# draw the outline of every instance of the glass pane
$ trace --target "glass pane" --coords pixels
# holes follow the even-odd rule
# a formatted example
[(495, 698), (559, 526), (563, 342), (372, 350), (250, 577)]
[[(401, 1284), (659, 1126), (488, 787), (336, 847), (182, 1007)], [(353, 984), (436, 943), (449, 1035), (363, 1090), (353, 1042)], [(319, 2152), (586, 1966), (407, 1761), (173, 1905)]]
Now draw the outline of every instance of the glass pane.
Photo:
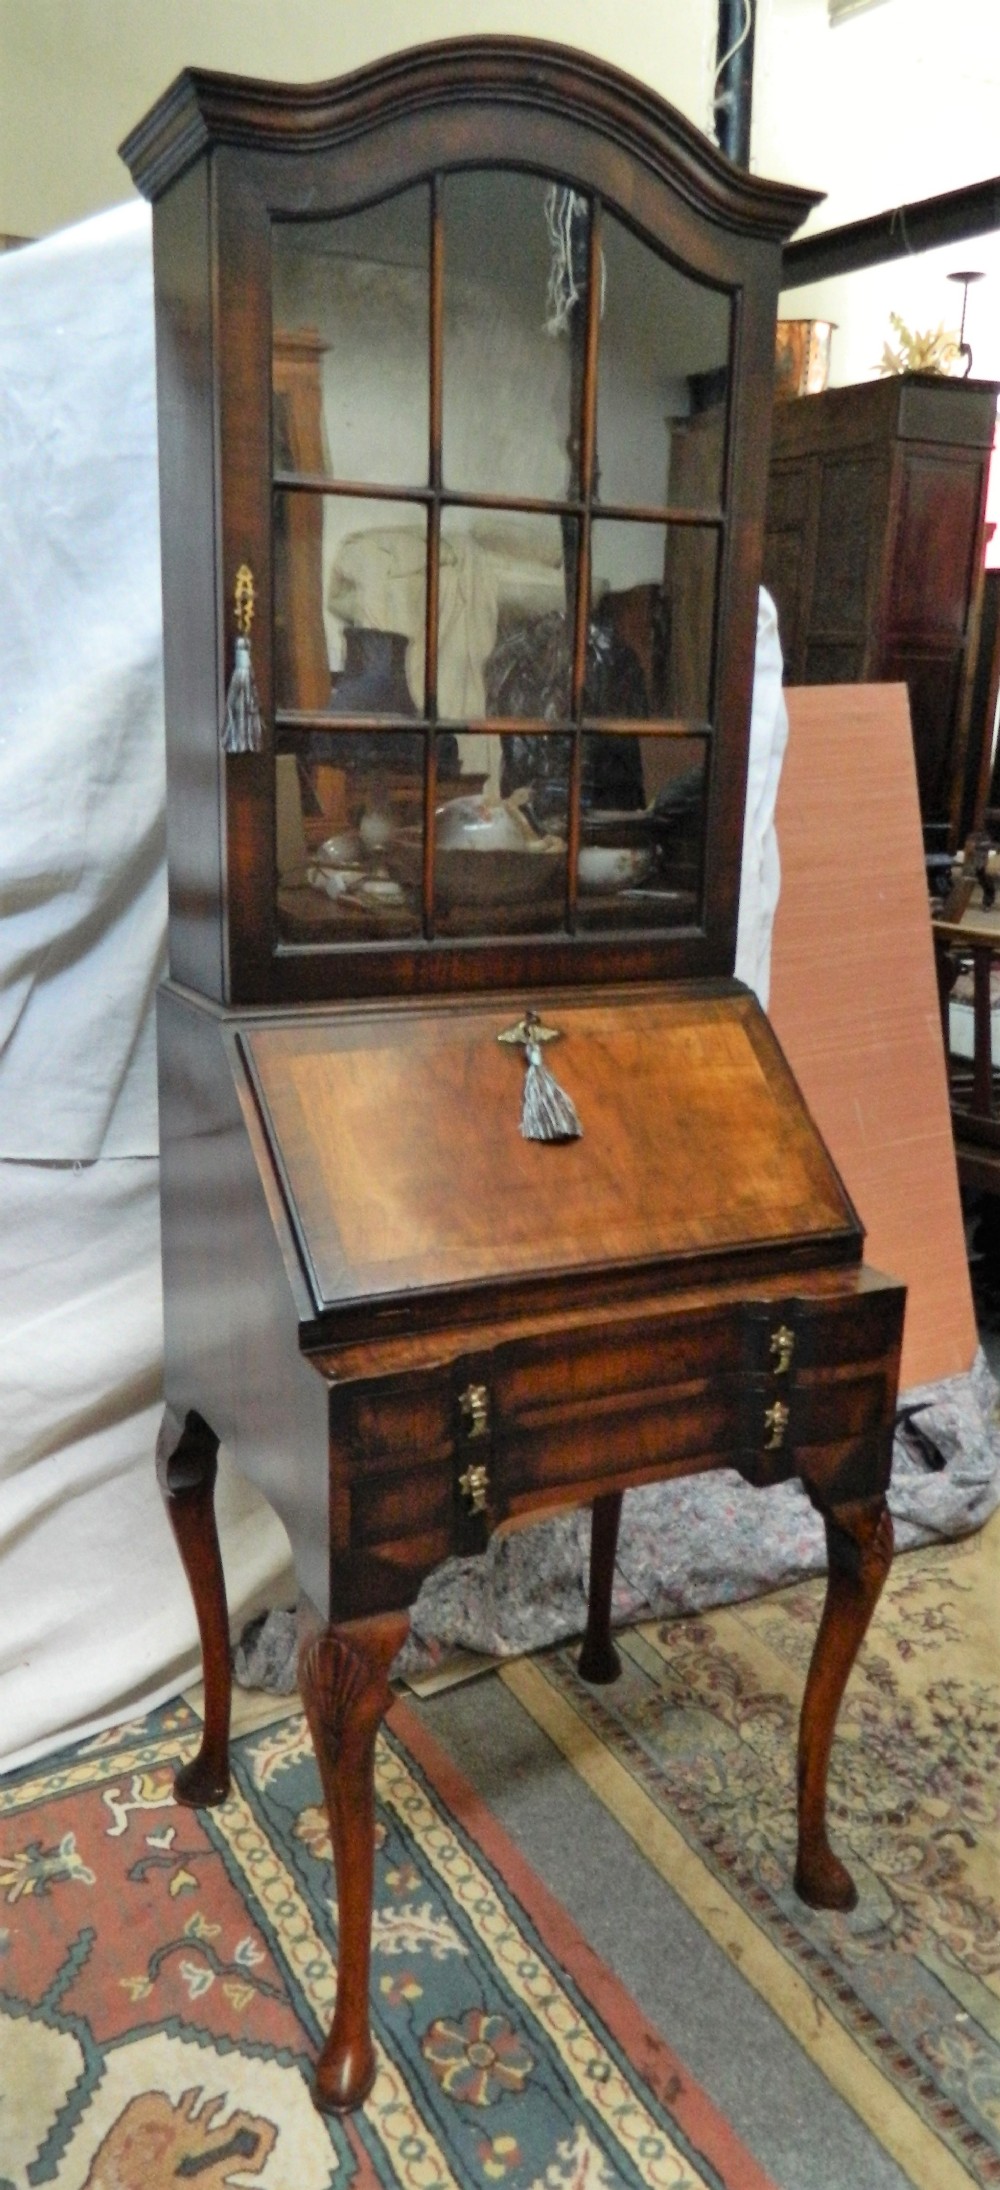
[(422, 185), (356, 214), (317, 222), (274, 223), (272, 234), (274, 354), (273, 360), (275, 469), (326, 473), (333, 477), (381, 484), (420, 485), (427, 483), (429, 438), (429, 190)]
[[(573, 449), (579, 432), (579, 394), (584, 330), (588, 212), (586, 201), (551, 184), (546, 178), (497, 170), (480, 170), (447, 178), (444, 193), (445, 279), (444, 290), (443, 477), (452, 490), (559, 499), (575, 491)], [(562, 331), (547, 331), (560, 308), (551, 285), (562, 273), (565, 310)]]
[[(295, 749), (277, 755), (277, 849), (279, 928), (285, 939), (362, 939), (419, 935), (422, 927), (423, 731), (325, 732), (308, 732), (295, 739)], [(406, 846), (406, 860), (397, 857), (399, 845)]]
[(593, 522), (591, 588), (593, 624), (586, 701), (587, 713), (629, 719), (671, 717), (706, 723), (711, 716), (718, 553), (718, 534), (713, 527), (646, 524), (601, 519)]
[(275, 685), (277, 709), (328, 708), (341, 715), (417, 715), (423, 710), (426, 577), (426, 515), (420, 505), (291, 491), (274, 494), (275, 599)]
[(604, 294), (599, 353), (597, 460), (600, 498), (607, 502), (714, 509), (722, 493), (731, 313), (731, 297), (680, 272), (610, 216), (602, 224)]
[(549, 516), (461, 508), (442, 512), (438, 690), (438, 713), (443, 720), (466, 721), (501, 715), (563, 720), (569, 712), (570, 656), (565, 614), (567, 590), (575, 596), (576, 522)]
[[(708, 741), (702, 738), (585, 734), (583, 739), (581, 835), (577, 877), (579, 928), (673, 928), (697, 923), (700, 917)], [(621, 746), (629, 757), (618, 765), (620, 777), (631, 771), (636, 796), (618, 811), (597, 791), (614, 779), (613, 750)]]
[(435, 884), (435, 921), (437, 934), (471, 936), (549, 932), (563, 926), (566, 889), (566, 817), (572, 747), (571, 737), (540, 733), (516, 738), (457, 736), (458, 776), (439, 800), (436, 813)]

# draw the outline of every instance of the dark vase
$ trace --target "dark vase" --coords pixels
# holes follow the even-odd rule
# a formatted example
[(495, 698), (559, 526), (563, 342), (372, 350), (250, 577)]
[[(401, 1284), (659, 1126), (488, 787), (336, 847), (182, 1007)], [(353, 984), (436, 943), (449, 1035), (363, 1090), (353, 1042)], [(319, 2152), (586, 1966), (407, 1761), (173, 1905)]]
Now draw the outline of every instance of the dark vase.
[[(329, 712), (342, 717), (382, 715), (415, 719), (418, 715), (405, 677), (406, 634), (353, 625), (345, 628), (345, 657), (343, 669), (333, 676)], [(352, 737), (344, 755), (351, 773), (419, 772), (423, 763), (423, 736), (418, 733), (370, 733), (361, 731)]]
[(413, 719), (418, 715), (405, 677), (406, 634), (355, 626), (348, 626), (345, 632), (345, 666), (333, 681), (329, 711), (340, 716), (389, 715)]
[[(343, 670), (333, 679), (329, 712), (341, 717), (381, 715), (416, 720), (420, 719), (406, 680), (405, 661), (408, 639), (404, 633), (350, 625), (345, 630), (345, 662)], [(424, 738), (422, 733), (389, 732), (387, 745), (386, 734), (360, 732), (351, 742), (348, 765), (352, 770), (418, 773), (423, 765)], [(458, 748), (453, 735), (438, 738), (438, 771), (442, 776), (458, 773)]]

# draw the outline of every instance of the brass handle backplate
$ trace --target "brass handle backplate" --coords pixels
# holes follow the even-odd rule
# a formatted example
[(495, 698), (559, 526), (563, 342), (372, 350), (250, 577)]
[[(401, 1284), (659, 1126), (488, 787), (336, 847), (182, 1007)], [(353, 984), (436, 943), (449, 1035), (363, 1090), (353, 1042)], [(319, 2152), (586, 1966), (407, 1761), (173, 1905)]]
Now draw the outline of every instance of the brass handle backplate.
[(770, 1433), (764, 1447), (765, 1451), (778, 1450), (783, 1446), (789, 1420), (789, 1408), (780, 1401), (777, 1401), (765, 1411), (765, 1427)]
[(470, 1440), (485, 1437), (489, 1430), (489, 1394), (486, 1385), (470, 1384), (459, 1396), (459, 1406), (464, 1420), (466, 1437)]
[(468, 1502), (470, 1510), (473, 1514), (485, 1511), (487, 1506), (489, 1483), (488, 1473), (484, 1464), (479, 1463), (470, 1465), (459, 1478), (459, 1488)]
[(788, 1374), (795, 1349), (795, 1333), (782, 1323), (773, 1333), (770, 1340), (770, 1352), (774, 1362), (774, 1374), (778, 1376)]

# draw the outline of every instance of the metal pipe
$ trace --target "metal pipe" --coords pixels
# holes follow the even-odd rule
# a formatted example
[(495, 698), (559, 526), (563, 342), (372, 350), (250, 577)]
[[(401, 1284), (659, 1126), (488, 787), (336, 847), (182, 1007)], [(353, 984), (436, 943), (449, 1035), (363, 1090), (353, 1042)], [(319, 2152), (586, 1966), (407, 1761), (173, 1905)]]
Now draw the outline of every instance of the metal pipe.
[(756, 0), (718, 0), (718, 23), (715, 79), (712, 104), (716, 140), (720, 148), (738, 167), (749, 168)]

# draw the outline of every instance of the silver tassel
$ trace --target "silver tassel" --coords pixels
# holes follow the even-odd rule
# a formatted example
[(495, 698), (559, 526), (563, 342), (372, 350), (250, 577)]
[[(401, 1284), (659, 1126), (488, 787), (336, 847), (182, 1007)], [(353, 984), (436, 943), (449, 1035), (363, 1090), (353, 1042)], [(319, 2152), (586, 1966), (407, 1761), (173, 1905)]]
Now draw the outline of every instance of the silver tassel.
[(234, 667), (228, 691), (221, 743), (223, 751), (229, 754), (261, 752), (263, 740), (261, 712), (252, 663), (249, 637), (241, 634), (236, 637)]
[(582, 1137), (583, 1128), (572, 1100), (542, 1062), (541, 1043), (559, 1038), (559, 1030), (545, 1025), (536, 1011), (529, 1009), (515, 1025), (500, 1032), (496, 1038), (501, 1044), (524, 1049), (526, 1070), (523, 1092), (520, 1129), (523, 1138), (543, 1142), (557, 1142)]
[(525, 1139), (551, 1142), (581, 1137), (583, 1130), (573, 1102), (542, 1061), (541, 1051), (533, 1040), (526, 1045), (526, 1073), (522, 1098), (521, 1133)]

